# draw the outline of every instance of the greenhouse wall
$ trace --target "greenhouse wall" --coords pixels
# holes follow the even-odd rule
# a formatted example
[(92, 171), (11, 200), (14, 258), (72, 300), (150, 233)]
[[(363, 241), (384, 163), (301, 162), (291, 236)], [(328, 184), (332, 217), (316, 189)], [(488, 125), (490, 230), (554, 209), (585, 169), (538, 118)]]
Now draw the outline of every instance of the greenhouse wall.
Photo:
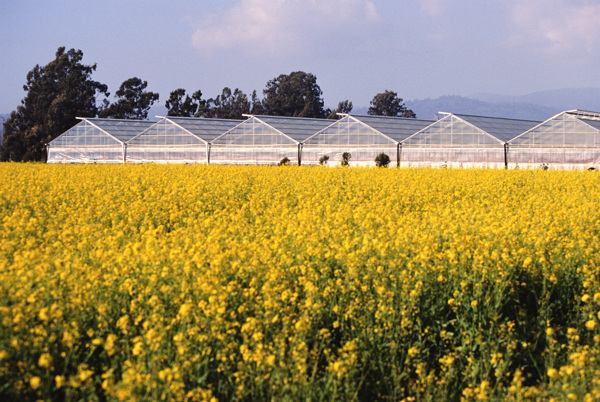
[(123, 146), (109, 148), (75, 147), (64, 148), (62, 147), (49, 147), (47, 162), (50, 163), (124, 163)]
[(207, 146), (201, 145), (203, 146), (182, 148), (176, 147), (128, 147), (126, 149), (126, 159), (127, 163), (207, 163)]
[(505, 160), (504, 147), (493, 148), (402, 148), (400, 153), (401, 167), (417, 167), (421, 166), (425, 167), (434, 166), (463, 167), (480, 167), (501, 168), (505, 166)]
[(390, 159), (390, 165), (396, 166), (397, 162), (397, 158), (398, 150), (396, 145), (392, 147), (372, 148), (355, 148), (351, 147), (337, 148), (315, 148), (317, 147), (302, 148), (302, 165), (316, 165), (320, 164), (320, 160), (324, 155), (329, 157), (327, 164), (329, 166), (336, 166), (341, 164), (342, 160), (342, 154), (348, 152), (350, 155), (349, 166), (375, 166), (375, 159), (380, 153), (384, 153), (388, 155)]
[(210, 152), (210, 164), (237, 164), (248, 165), (252, 164), (271, 165), (276, 165), (283, 159), (287, 157), (291, 164), (298, 164), (298, 146), (294, 146), (288, 147), (259, 148), (255, 147), (251, 148), (237, 147), (211, 147)]
[(513, 168), (517, 167), (536, 168), (542, 165), (548, 165), (548, 167), (555, 169), (564, 169), (568, 170), (575, 169), (586, 169), (590, 167), (600, 168), (600, 148), (508, 148), (508, 167)]

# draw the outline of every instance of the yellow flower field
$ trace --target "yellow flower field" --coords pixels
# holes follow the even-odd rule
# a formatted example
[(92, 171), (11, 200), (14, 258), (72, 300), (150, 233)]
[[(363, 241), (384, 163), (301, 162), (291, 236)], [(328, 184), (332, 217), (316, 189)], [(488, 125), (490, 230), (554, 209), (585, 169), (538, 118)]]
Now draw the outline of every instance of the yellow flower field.
[(0, 397), (4, 400), (42, 399), (174, 400), (289, 399), (337, 400), (510, 399), (544, 398), (596, 400), (600, 398), (600, 177), (597, 172), (286, 167), (0, 164)]

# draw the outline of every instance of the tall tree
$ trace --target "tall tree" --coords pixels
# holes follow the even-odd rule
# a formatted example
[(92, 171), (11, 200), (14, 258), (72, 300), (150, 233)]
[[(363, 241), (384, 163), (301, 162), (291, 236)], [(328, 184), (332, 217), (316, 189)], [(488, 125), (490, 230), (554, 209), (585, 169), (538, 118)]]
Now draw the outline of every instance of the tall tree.
[(385, 92), (376, 94), (369, 104), (371, 105), (368, 110), (368, 115), (389, 116), (396, 116), (412, 118), (416, 118), (416, 114), (411, 110), (406, 108), (401, 97), (400, 99), (397, 93), (393, 91), (385, 90)]
[(167, 116), (174, 116), (189, 117), (202, 115), (206, 106), (206, 101), (202, 99), (202, 92), (199, 90), (193, 93), (191, 97), (187, 95), (185, 89), (180, 88), (171, 92), (169, 99), (165, 102), (165, 106), (168, 110)]
[(350, 113), (353, 108), (353, 106), (352, 102), (348, 100), (345, 100), (338, 103), (338, 107), (334, 110), (330, 112), (327, 118), (330, 119), (339, 119), (338, 113)]
[(318, 79), (312, 74), (298, 71), (293, 72), (288, 75), (283, 74), (267, 82), (266, 87), (263, 92), (265, 96), (263, 102), (263, 106), (267, 115), (287, 116), (298, 117), (315, 117), (319, 118), (326, 117), (328, 114), (324, 108), (324, 102), (321, 97), (322, 92), (316, 81)]
[(250, 114), (255, 115), (260, 115), (265, 114), (265, 109), (263, 105), (261, 100), (260, 99), (259, 100), (255, 89), (252, 93), (251, 98), (251, 107)]
[(81, 50), (71, 49), (65, 52), (65, 47), (59, 47), (55, 55), (55, 59), (44, 66), (36, 65), (27, 75), (27, 82), (23, 87), (27, 93), (21, 103), (4, 124), (4, 143), (0, 152), (0, 159), (4, 161), (38, 161), (46, 159), (46, 144), (76, 124), (76, 117), (96, 117), (103, 105), (97, 103), (97, 97), (102, 94), (108, 97), (107, 86), (91, 79), (91, 75), (96, 69), (96, 64), (88, 65), (82, 64), (83, 54)]
[(219, 118), (224, 119), (242, 119), (242, 115), (250, 113), (251, 103), (245, 93), (237, 88), (232, 92), (230, 88), (226, 87), (222, 91), (222, 93), (215, 98), (209, 98), (206, 112), (204, 113), (205, 117)]
[(100, 112), (100, 117), (106, 118), (107, 117), (119, 119), (146, 119), (150, 108), (159, 98), (159, 94), (146, 91), (147, 81), (144, 81), (137, 77), (132, 77), (121, 84), (120, 88), (116, 92), (117, 101), (113, 103), (107, 108)]

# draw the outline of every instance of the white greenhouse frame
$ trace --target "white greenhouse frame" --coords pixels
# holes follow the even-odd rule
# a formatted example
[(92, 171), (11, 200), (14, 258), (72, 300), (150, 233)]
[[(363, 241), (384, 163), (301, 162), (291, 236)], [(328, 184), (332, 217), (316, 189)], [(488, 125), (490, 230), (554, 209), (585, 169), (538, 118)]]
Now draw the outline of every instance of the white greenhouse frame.
[(600, 169), (600, 113), (580, 110), (571, 110), (562, 112), (539, 124), (508, 142), (508, 167), (515, 167), (520, 166), (530, 168), (542, 167), (556, 169)]
[(144, 120), (133, 120), (90, 118), (76, 117), (82, 121), (47, 144), (47, 163), (126, 163), (126, 143), (135, 136), (154, 124), (155, 122)]
[(400, 166), (409, 167), (417, 166), (448, 167), (472, 167), (503, 168), (507, 166), (506, 153), (506, 142), (538, 124), (538, 121), (467, 115), (439, 112), (444, 117), (406, 139), (402, 144)]
[(127, 162), (136, 163), (210, 163), (210, 149), (212, 141), (242, 122), (242, 120), (217, 119), (165, 116), (156, 116), (162, 119), (129, 141), (126, 145), (126, 156)]
[(376, 157), (381, 153), (387, 154), (393, 164), (397, 164), (400, 160), (400, 146), (402, 141), (413, 134), (435, 122), (428, 120), (422, 120), (411, 118), (338, 114), (342, 117), (334, 123), (305, 140), (302, 144), (302, 162), (311, 165), (319, 164), (322, 157), (328, 157), (327, 165), (332, 166), (339, 165), (342, 160), (342, 155), (346, 152), (350, 154), (349, 166), (374, 166)]
[(290, 164), (302, 164), (301, 144), (304, 140), (326, 127), (334, 123), (333, 120), (291, 117), (252, 115), (243, 115), (249, 118), (211, 142), (210, 151), (210, 164), (261, 164), (274, 165), (287, 158)]

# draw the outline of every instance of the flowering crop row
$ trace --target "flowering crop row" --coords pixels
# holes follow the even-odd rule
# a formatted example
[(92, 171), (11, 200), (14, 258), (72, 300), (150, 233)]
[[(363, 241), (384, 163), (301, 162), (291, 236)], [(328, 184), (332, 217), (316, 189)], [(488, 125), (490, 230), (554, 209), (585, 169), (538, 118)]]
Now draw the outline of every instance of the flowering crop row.
[(600, 277), (600, 182), (595, 172), (416, 169), (346, 169), (208, 166), (0, 164), (0, 397), (14, 399), (202, 400), (219, 399), (370, 399), (600, 398)]

